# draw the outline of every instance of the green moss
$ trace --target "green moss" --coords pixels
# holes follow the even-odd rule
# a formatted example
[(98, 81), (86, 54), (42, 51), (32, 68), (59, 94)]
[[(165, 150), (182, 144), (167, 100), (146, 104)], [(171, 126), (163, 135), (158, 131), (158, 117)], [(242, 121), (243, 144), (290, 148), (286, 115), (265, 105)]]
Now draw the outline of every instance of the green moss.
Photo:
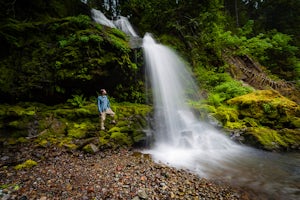
[(29, 140), (23, 137), (21, 137), (17, 139), (17, 142), (20, 143), (25, 143), (29, 142)]
[(8, 126), (11, 127), (15, 128), (19, 128), (20, 126), (20, 122), (16, 120), (16, 121), (9, 122)]
[(133, 143), (132, 139), (127, 135), (129, 134), (118, 132), (114, 132), (112, 133), (110, 138), (114, 141), (119, 145), (123, 146), (123, 145), (127, 146), (131, 146)]
[(128, 122), (126, 121), (119, 121), (117, 124), (118, 127), (121, 127), (128, 126)]
[[(70, 149), (76, 149), (79, 147), (73, 142), (75, 140), (92, 137), (96, 135), (99, 136), (99, 146), (102, 148), (109, 148), (119, 146), (130, 146), (135, 142), (137, 142), (142, 139), (144, 135), (141, 130), (147, 126), (146, 115), (153, 110), (151, 106), (127, 103), (118, 103), (112, 102), (113, 108), (116, 112), (117, 124), (109, 124), (110, 118), (108, 117), (106, 124), (107, 131), (99, 131), (99, 119), (97, 110), (97, 106), (95, 102), (90, 102), (79, 108), (74, 108), (69, 105), (61, 105), (47, 106), (39, 105), (38, 111), (34, 119), (38, 121), (37, 125), (38, 137), (34, 140), (37, 146), (43, 147), (47, 147), (51, 145), (56, 145), (60, 147), (64, 147)], [(18, 136), (23, 136), (23, 133), (27, 133), (28, 124), (32, 118), (27, 115), (23, 115), (22, 120), (11, 120), (11, 126), (24, 128), (13, 130), (13, 134), (20, 132)], [(23, 141), (24, 138), (19, 140), (15, 138), (10, 138), (5, 141), (11, 141), (7, 144), (15, 144)], [(17, 110), (25, 110), (30, 107), (30, 103), (23, 103), (24, 109), (22, 107), (18, 106)], [(9, 108), (14, 111), (14, 106), (2, 106), (5, 111), (3, 116), (5, 119), (8, 107)], [(28, 119), (29, 122), (23, 123), (24, 119)], [(31, 106), (31, 109), (38, 106)], [(18, 114), (13, 114), (18, 118)]]
[(278, 131), (280, 135), (284, 138), (284, 140), (292, 146), (299, 147), (300, 145), (300, 130), (298, 130), (283, 128), (285, 129), (281, 129), (283, 130)]
[(201, 106), (199, 106), (197, 110), (199, 110), (201, 113), (202, 110), (206, 112), (213, 113), (217, 112), (216, 111), (216, 107), (211, 105), (205, 104)]
[(99, 137), (99, 146), (102, 147), (106, 147), (109, 143), (109, 138), (103, 137)]
[(120, 132), (120, 127), (115, 127), (111, 128), (108, 132), (108, 133), (119, 132)]
[(97, 150), (98, 152), (98, 147), (97, 147), (93, 144), (88, 144), (84, 146), (82, 150), (86, 153), (89, 153), (94, 154)]
[(69, 126), (67, 132), (68, 132), (68, 136), (71, 137), (80, 139), (85, 138), (88, 130), (91, 124), (88, 122), (85, 122), (81, 123), (74, 123)]
[(228, 104), (233, 105), (238, 105), (241, 110), (245, 110), (244, 115), (247, 116), (253, 116), (258, 118), (264, 115), (268, 116), (270, 118), (276, 118), (280, 115), (281, 116), (296, 115), (296, 116), (300, 114), (300, 107), (294, 102), (286, 98), (281, 95), (276, 91), (272, 90), (258, 90), (246, 95), (241, 96), (228, 100)]
[(64, 108), (57, 108), (59, 109), (54, 109), (56, 110), (52, 111), (55, 117), (61, 117), (71, 119), (77, 118), (76, 117), (74, 110), (70, 108), (71, 109), (66, 108), (68, 109)]
[[(273, 132), (262, 134), (265, 136), (259, 136), (259, 132), (253, 131), (256, 138), (259, 138), (259, 142), (260, 140), (263, 145), (270, 145), (269, 142), (273, 140), (274, 144), (285, 147), (290, 144), (287, 142), (279, 135), (274, 133), (286, 128), (297, 128), (300, 126), (299, 124), (300, 106), (296, 103), (286, 98), (281, 95), (276, 91), (272, 90), (259, 90), (249, 94), (238, 97), (232, 99), (227, 101), (229, 105), (238, 107), (239, 116), (239, 120), (244, 121), (247, 127), (256, 127), (263, 126), (272, 131)], [(222, 120), (229, 120), (228, 117), (223, 117)]]
[(17, 117), (26, 116), (32, 116), (36, 114), (36, 110), (37, 108), (35, 106), (27, 107), (28, 108), (17, 105), (14, 105), (16, 106), (5, 106), (4, 109), (6, 110), (2, 110), (2, 114), (5, 114), (7, 116), (15, 117), (19, 116)]
[(14, 138), (10, 138), (6, 139), (6, 140), (9, 145), (13, 145), (17, 144), (17, 140)]
[(228, 121), (224, 127), (224, 128), (233, 130), (236, 129), (242, 129), (246, 128), (246, 126), (243, 121), (239, 121), (241, 120), (234, 122), (232, 122)]
[(25, 162), (14, 167), (16, 170), (24, 169), (29, 168), (31, 168), (37, 165), (37, 162), (33, 160), (29, 159), (30, 160), (26, 160)]
[(35, 142), (41, 147), (46, 147), (50, 144), (48, 140), (44, 139), (37, 139)]
[(291, 125), (294, 126), (294, 127), (299, 129), (300, 127), (300, 117), (295, 117), (291, 118)]
[(268, 150), (274, 150), (279, 149), (283, 147), (285, 148), (288, 147), (288, 142), (276, 131), (266, 127), (255, 127), (247, 129), (247, 133), (248, 135), (252, 135), (259, 144), (264, 148)]
[(73, 139), (69, 137), (64, 137), (60, 139), (58, 145), (58, 146), (63, 147), (64, 147), (70, 150), (74, 150), (78, 148), (78, 147), (77, 145), (73, 143)]
[(81, 108), (73, 110), (75, 111), (75, 115), (78, 117), (87, 117), (91, 115), (93, 113), (91, 111), (85, 108)]
[(138, 142), (139, 142), (145, 138), (146, 136), (145, 132), (143, 131), (135, 131), (133, 134), (133, 141), (137, 143)]
[(238, 118), (239, 113), (238, 113), (237, 109), (233, 108), (234, 107), (219, 106), (212, 115), (214, 117), (221, 122), (225, 127), (228, 123), (233, 122), (237, 122), (239, 121)]
[(242, 120), (245, 122), (245, 123), (247, 127), (256, 127), (260, 126), (259, 121), (259, 120), (253, 118), (247, 117)]
[(120, 132), (127, 133), (132, 133), (133, 131), (133, 127), (129, 126), (124, 126), (120, 128)]

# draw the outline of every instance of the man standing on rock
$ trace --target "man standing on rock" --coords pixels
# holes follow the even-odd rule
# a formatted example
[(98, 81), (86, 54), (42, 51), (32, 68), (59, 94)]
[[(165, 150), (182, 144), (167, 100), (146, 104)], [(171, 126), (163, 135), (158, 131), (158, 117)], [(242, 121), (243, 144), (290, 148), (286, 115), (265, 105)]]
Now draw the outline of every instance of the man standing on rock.
[[(114, 118), (115, 114), (111, 109), (110, 107), (110, 103), (105, 89), (101, 89), (100, 92), (100, 97), (99, 95), (97, 101), (99, 114), (100, 120), (101, 130), (105, 130), (104, 124), (106, 117), (106, 115), (110, 115), (112, 118)], [(115, 123), (115, 120), (113, 119), (112, 122), (113, 123)]]

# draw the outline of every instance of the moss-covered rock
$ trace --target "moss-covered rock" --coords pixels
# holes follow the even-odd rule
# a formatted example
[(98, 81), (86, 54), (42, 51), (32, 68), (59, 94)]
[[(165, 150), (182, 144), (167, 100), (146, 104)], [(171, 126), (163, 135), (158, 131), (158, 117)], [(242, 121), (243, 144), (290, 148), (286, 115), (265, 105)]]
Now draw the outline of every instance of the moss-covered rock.
[(117, 132), (112, 132), (111, 136), (110, 138), (119, 146), (132, 146), (133, 142), (133, 140), (129, 137), (127, 133)]
[(237, 109), (232, 107), (219, 106), (212, 115), (214, 117), (221, 122), (225, 127), (232, 128), (244, 128), (244, 126), (242, 122), (240, 122), (238, 118), (239, 114)]
[(246, 131), (244, 135), (246, 139), (245, 141), (253, 145), (261, 147), (268, 150), (277, 150), (282, 149), (286, 150), (299, 148), (300, 140), (299, 136), (300, 132), (299, 128), (300, 112), (300, 106), (296, 103), (284, 97), (274, 90), (259, 90), (252, 93), (234, 98), (227, 101), (229, 105), (237, 108), (235, 115), (236, 118), (227, 116), (233, 112), (224, 112), (224, 109), (217, 109), (215, 114), (223, 123), (225, 128), (230, 129), (236, 129), (245, 128)]
[[(24, 107), (21, 105), (16, 105), (17, 109), (12, 105), (0, 105), (1, 118), (6, 122), (3, 125), (4, 130), (13, 125), (19, 128), (10, 130), (9, 134), (6, 134), (9, 139), (1, 139), (1, 141), (6, 141), (5, 144), (10, 145), (16, 144), (22, 142), (22, 140), (18, 139), (21, 135), (23, 139), (26, 137), (32, 138), (39, 147), (47, 147), (54, 145), (72, 150), (77, 149), (83, 149), (82, 141), (88, 140), (92, 138), (99, 138), (99, 140), (92, 142), (100, 148), (109, 148), (121, 146), (131, 146), (143, 139), (144, 134), (142, 130), (147, 127), (147, 115), (152, 109), (150, 106), (138, 104), (124, 103), (112, 103), (112, 107), (116, 114), (115, 118), (117, 123), (110, 123), (110, 117), (105, 121), (106, 131), (100, 131), (99, 117), (96, 102), (87, 102), (79, 108), (67, 104), (53, 105), (55, 106), (37, 105), (34, 107), (36, 111), (34, 117), (22, 111), (33, 109), (34, 106), (29, 105), (31, 104), (23, 103)], [(18, 110), (23, 112), (15, 112), (14, 117), (5, 114), (8, 109), (13, 110)], [(31, 135), (28, 134), (28, 127), (34, 128), (35, 133)], [(17, 113), (24, 113), (22, 114), (15, 114)]]
[(299, 147), (300, 135), (298, 131), (298, 133), (294, 130), (286, 129), (279, 131), (274, 130), (266, 127), (253, 127), (247, 129), (244, 135), (246, 138), (246, 143), (254, 145), (260, 147), (267, 150), (281, 150), (296, 149)]
[(94, 144), (90, 143), (90, 144), (85, 145), (82, 150), (87, 153), (89, 153), (93, 154), (99, 151), (99, 148)]
[(240, 114), (244, 117), (250, 117), (258, 119), (263, 118), (267, 118), (271, 120), (278, 119), (284, 117), (288, 117), (288, 118), (296, 116), (296, 117), (300, 117), (300, 108), (298, 104), (284, 97), (274, 90), (257, 90), (255, 92), (228, 100), (227, 103), (230, 105), (234, 105), (238, 106)]
[(86, 122), (79, 123), (75, 123), (69, 124), (67, 132), (68, 136), (71, 137), (79, 139), (85, 138), (87, 134), (87, 133), (91, 126), (92, 126), (90, 122), (86, 121)]

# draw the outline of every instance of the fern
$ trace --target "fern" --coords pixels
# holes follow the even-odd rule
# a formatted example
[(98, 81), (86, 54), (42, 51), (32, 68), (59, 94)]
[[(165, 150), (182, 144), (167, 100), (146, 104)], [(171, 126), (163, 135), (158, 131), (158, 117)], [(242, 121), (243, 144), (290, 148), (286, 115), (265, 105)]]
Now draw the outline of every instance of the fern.
[(83, 107), (86, 102), (86, 98), (82, 95), (72, 95), (73, 99), (69, 99), (66, 101), (72, 105), (72, 106), (77, 107)]

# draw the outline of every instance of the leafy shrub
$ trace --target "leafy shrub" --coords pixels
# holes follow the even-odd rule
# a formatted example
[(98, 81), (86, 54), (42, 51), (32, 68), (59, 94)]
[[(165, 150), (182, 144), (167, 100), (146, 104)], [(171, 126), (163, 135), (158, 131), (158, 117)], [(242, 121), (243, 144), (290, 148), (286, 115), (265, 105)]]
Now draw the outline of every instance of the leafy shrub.
[(98, 42), (102, 42), (103, 40), (103, 38), (98, 35), (92, 34), (88, 37), (93, 41)]
[(225, 100), (227, 100), (233, 98), (237, 96), (240, 96), (248, 93), (252, 91), (253, 90), (249, 87), (241, 86), (243, 85), (239, 82), (232, 80), (234, 81), (226, 82), (225, 82), (215, 87), (214, 92), (215, 92), (221, 95), (219, 96)]
[(195, 69), (195, 74), (197, 78), (197, 80), (200, 84), (202, 88), (209, 90), (209, 91), (214, 89), (213, 88), (225, 82), (229, 81), (233, 80), (232, 79), (229, 74), (225, 73), (217, 73), (213, 71), (209, 70), (206, 69), (202, 67), (199, 67)]
[(69, 99), (66, 101), (75, 107), (83, 107), (86, 102), (86, 98), (84, 97), (82, 96), (84, 95), (72, 95), (73, 97), (73, 99)]
[(88, 36), (84, 35), (82, 36), (80, 36), (79, 40), (82, 42), (87, 43), (88, 42), (90, 38)]
[(86, 28), (90, 23), (91, 22), (91, 18), (89, 16), (83, 15), (78, 15), (80, 16), (72, 17), (71, 16), (71, 21), (75, 22), (77, 24), (82, 28)]
[(226, 98), (221, 97), (221, 95), (219, 94), (210, 94), (208, 97), (207, 102), (208, 104), (213, 106), (215, 107), (219, 107), (225, 99)]
[(59, 43), (60, 47), (64, 47), (67, 46), (68, 42), (67, 40), (60, 40)]

